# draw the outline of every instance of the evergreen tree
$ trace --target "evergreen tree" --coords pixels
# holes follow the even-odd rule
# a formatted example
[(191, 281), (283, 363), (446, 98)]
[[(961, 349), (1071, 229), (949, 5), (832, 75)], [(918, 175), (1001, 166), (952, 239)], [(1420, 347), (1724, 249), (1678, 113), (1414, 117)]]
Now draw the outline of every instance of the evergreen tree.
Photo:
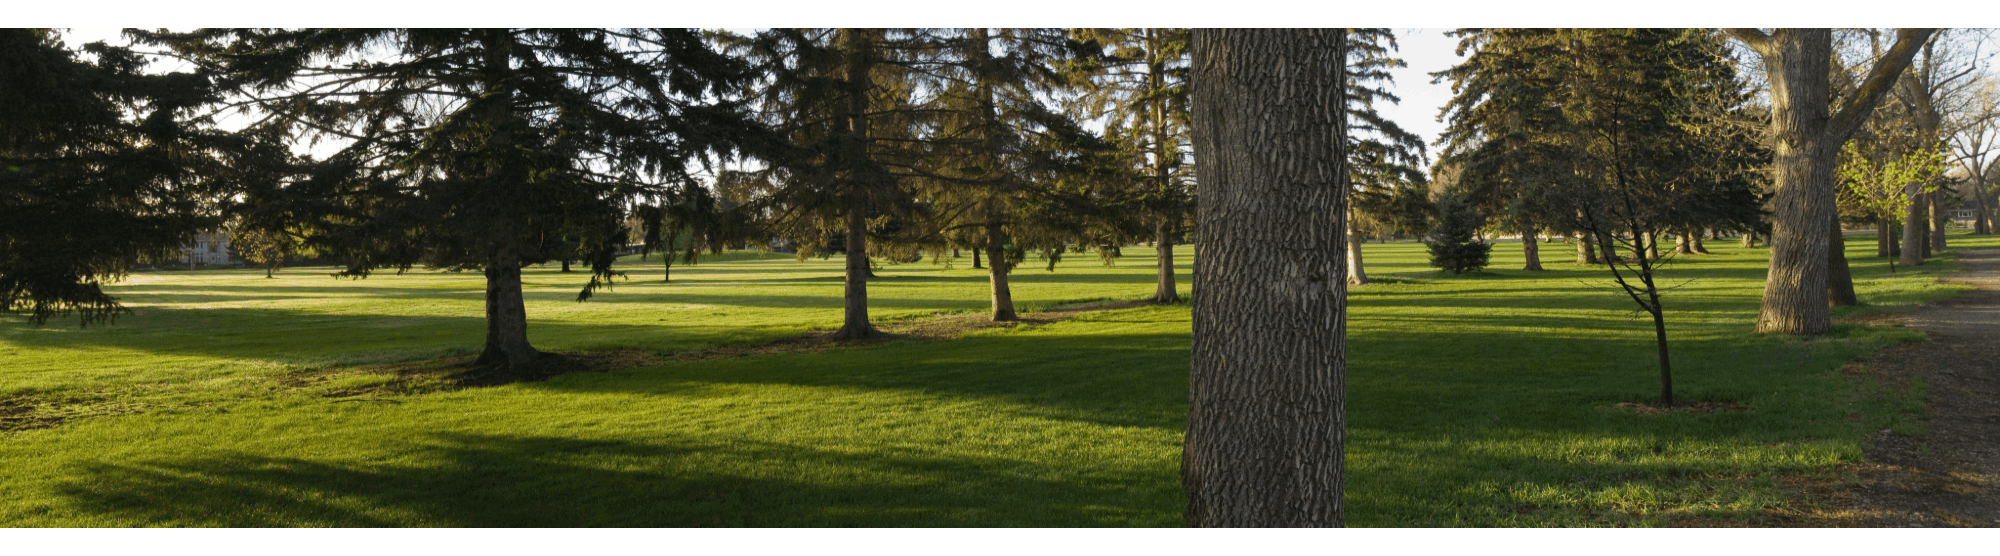
[(476, 29), (305, 29), (301, 30), (215, 30), (146, 36), (215, 72), (296, 140), (329, 141), (340, 146), (335, 154), (302, 165), (299, 178), (252, 195), (274, 203), (294, 221), (306, 223), (306, 243), (317, 252), (349, 262), (341, 275), (360, 278), (377, 269), (424, 267), (485, 273), (487, 334), (484, 349), (474, 366), (499, 373), (532, 373), (541, 354), (530, 345), (521, 286), (521, 267), (567, 256), (565, 236), (574, 237), (593, 273), (577, 298), (582, 301), (619, 274), (611, 268), (625, 237), (624, 207), (639, 200), (697, 189), (687, 164), (711, 150), (728, 151), (755, 132), (729, 105), (701, 99), (732, 94), (747, 76), (741, 63), (709, 50), (698, 31), (680, 29), (610, 30)]
[(846, 258), (843, 325), (835, 334), (836, 339), (862, 339), (877, 334), (868, 317), (866, 283), (872, 274), (870, 256), (895, 251), (896, 233), (924, 207), (911, 193), (908, 181), (916, 174), (926, 149), (919, 141), (921, 127), (930, 123), (935, 113), (917, 103), (916, 70), (930, 64), (936, 50), (921, 43), (919, 33), (908, 30), (856, 29), (769, 29), (749, 38), (734, 39), (735, 49), (758, 64), (762, 78), (748, 89), (763, 118), (788, 144), (757, 154), (768, 166), (755, 172), (756, 179), (771, 184), (770, 191), (739, 210), (760, 217), (770, 234), (799, 241), (801, 258), (820, 253), (842, 252)]
[(1484, 226), (1484, 220), (1475, 206), (1461, 193), (1449, 193), (1436, 202), (1437, 219), (1425, 240), (1430, 256), (1431, 265), (1456, 275), (1477, 271), (1488, 265), (1490, 254), (1491, 244), (1476, 240), (1475, 234)]
[(127, 49), (92, 43), (82, 49), (91, 59), (81, 59), (49, 29), (0, 29), (0, 311), (24, 311), (38, 324), (60, 315), (77, 314), (82, 325), (109, 321), (126, 310), (101, 288), (104, 283), (120, 279), (138, 259), (167, 259), (201, 231), (217, 228), (232, 193), (256, 176), (270, 150), (242, 135), (218, 132), (195, 110), (218, 99), (207, 78), (194, 73), (144, 74), (145, 60)]
[(1398, 45), (1392, 31), (1385, 28), (1349, 29), (1347, 40), (1349, 61), (1347, 94), (1349, 175), (1353, 189), (1347, 233), (1348, 281), (1355, 286), (1368, 283), (1363, 263), (1362, 242), (1356, 233), (1357, 216), (1366, 215), (1371, 221), (1396, 222), (1400, 210), (1408, 220), (1410, 201), (1427, 181), (1420, 168), (1427, 163), (1423, 139), (1381, 115), (1375, 108), (1376, 102), (1400, 103), (1401, 99), (1384, 86), (1394, 84), (1389, 69), (1407, 67), (1403, 60), (1392, 56)]
[(1181, 300), (1175, 284), (1173, 249), (1176, 237), (1184, 230), (1194, 208), (1193, 166), (1188, 157), (1191, 146), (1187, 79), (1189, 59), (1187, 29), (1144, 28), (1140, 29), (1074, 29), (1076, 38), (1105, 48), (1105, 55), (1078, 60), (1079, 67), (1091, 76), (1091, 88), (1075, 102), (1075, 112), (1083, 118), (1106, 121), (1106, 137), (1122, 142), (1139, 177), (1134, 189), (1147, 211), (1158, 258), (1155, 301), (1169, 304)]
[(1502, 216), (1521, 236), (1527, 270), (1542, 271), (1535, 236), (1553, 220), (1546, 198), (1550, 181), (1561, 178), (1562, 148), (1548, 140), (1547, 131), (1560, 128), (1560, 106), (1551, 100), (1560, 91), (1565, 74), (1561, 64), (1544, 63), (1564, 56), (1566, 44), (1555, 29), (1460, 29), (1450, 34), (1461, 37), (1457, 52), (1467, 60), (1448, 70), (1432, 74), (1435, 80), (1451, 79), (1454, 96), (1444, 109), (1448, 124), (1442, 158), (1461, 169), (1458, 186), (1470, 202), (1487, 215)]

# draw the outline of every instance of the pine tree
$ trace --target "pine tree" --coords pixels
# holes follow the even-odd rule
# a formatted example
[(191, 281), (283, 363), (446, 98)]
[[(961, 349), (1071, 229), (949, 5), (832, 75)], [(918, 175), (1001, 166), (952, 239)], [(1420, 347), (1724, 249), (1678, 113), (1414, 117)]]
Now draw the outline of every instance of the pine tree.
[(1397, 220), (1396, 210), (1409, 211), (1407, 206), (1398, 207), (1398, 192), (1402, 194), (1403, 206), (1427, 181), (1420, 168), (1428, 162), (1422, 138), (1384, 117), (1374, 108), (1377, 102), (1400, 103), (1401, 99), (1383, 86), (1394, 83), (1388, 69), (1406, 67), (1406, 63), (1392, 54), (1397, 48), (1395, 34), (1387, 28), (1349, 29), (1347, 41), (1349, 61), (1347, 94), (1349, 175), (1353, 189), (1348, 220), (1348, 282), (1354, 286), (1368, 283), (1363, 263), (1362, 242), (1355, 232), (1357, 216), (1364, 215), (1375, 222), (1390, 222)]
[(749, 88), (765, 122), (776, 130), (788, 145), (758, 154), (768, 167), (755, 172), (757, 179), (772, 184), (770, 191), (740, 209), (763, 219), (771, 234), (800, 241), (799, 256), (838, 252), (846, 257), (843, 323), (834, 336), (838, 339), (863, 339), (877, 334), (868, 317), (867, 282), (871, 273), (871, 255), (891, 255), (898, 231), (925, 208), (912, 194), (909, 183), (926, 150), (917, 138), (934, 114), (918, 103), (914, 72), (934, 54), (914, 31), (871, 29), (772, 29), (734, 41), (736, 51), (755, 61), (763, 76)]
[(296, 140), (334, 141), (339, 151), (301, 166), (300, 178), (254, 195), (282, 205), (278, 210), (307, 225), (307, 244), (316, 251), (350, 263), (340, 275), (361, 278), (376, 269), (421, 266), (485, 273), (487, 337), (476, 367), (503, 374), (534, 373), (541, 354), (530, 345), (521, 286), (521, 267), (563, 257), (566, 234), (575, 237), (592, 272), (577, 299), (585, 300), (619, 274), (611, 268), (625, 237), (625, 205), (697, 187), (687, 168), (692, 159), (754, 138), (755, 127), (735, 116), (732, 105), (701, 100), (706, 96), (728, 96), (747, 76), (743, 64), (712, 51), (694, 30), (378, 29), (305, 29), (301, 30), (216, 30), (146, 36), (215, 72)]
[(1476, 207), (1461, 193), (1450, 193), (1436, 201), (1437, 218), (1425, 240), (1430, 256), (1431, 265), (1456, 275), (1478, 271), (1488, 265), (1492, 244), (1476, 240), (1475, 234), (1485, 224)]
[(218, 100), (207, 78), (194, 73), (144, 74), (145, 60), (127, 49), (92, 43), (81, 49), (93, 59), (84, 61), (49, 29), (0, 29), (0, 208), (0, 311), (25, 311), (36, 324), (61, 315), (77, 314), (82, 325), (109, 321), (127, 310), (101, 289), (104, 283), (120, 279), (138, 259), (167, 259), (198, 232), (218, 227), (231, 195), (257, 175), (270, 151), (244, 135), (217, 132), (206, 118), (192, 116), (198, 108)]
[(1181, 300), (1175, 283), (1173, 247), (1194, 209), (1193, 165), (1189, 163), (1190, 135), (1187, 76), (1189, 62), (1187, 29), (1146, 28), (1142, 29), (1075, 29), (1077, 40), (1094, 42), (1108, 51), (1106, 55), (1078, 61), (1091, 76), (1092, 89), (1078, 99), (1075, 110), (1083, 119), (1105, 119), (1107, 138), (1122, 140), (1140, 177), (1134, 188), (1146, 206), (1158, 257), (1156, 288), (1152, 300), (1168, 304)]

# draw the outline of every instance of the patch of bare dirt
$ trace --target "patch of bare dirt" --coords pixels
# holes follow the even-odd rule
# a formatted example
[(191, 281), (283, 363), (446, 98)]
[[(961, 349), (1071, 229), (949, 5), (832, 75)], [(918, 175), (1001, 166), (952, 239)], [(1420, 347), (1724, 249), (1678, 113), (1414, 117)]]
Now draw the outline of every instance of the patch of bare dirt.
[(1871, 436), (1867, 462), (1844, 468), (1845, 478), (1827, 485), (1801, 479), (1800, 487), (1819, 509), (1790, 516), (1785, 525), (1825, 527), (2000, 527), (2000, 249), (1963, 251), (1959, 258), (1969, 268), (1942, 281), (1974, 285), (1980, 288), (1900, 316), (1867, 316), (1874, 322), (1899, 323), (1927, 332), (1928, 340), (1889, 348), (1854, 367), (1890, 384), (1893, 391), (1920, 379), (1927, 387), (1928, 408), (1924, 435), (1908, 436), (1884, 430)]

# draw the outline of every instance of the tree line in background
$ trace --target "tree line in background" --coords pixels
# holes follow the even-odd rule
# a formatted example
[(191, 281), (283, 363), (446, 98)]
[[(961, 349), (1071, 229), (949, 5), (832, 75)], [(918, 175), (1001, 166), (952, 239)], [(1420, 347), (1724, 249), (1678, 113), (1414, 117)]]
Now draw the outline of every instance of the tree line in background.
[[(1388, 70), (1406, 66), (1388, 29), (1237, 32), (1176, 29), (770, 29), (748, 35), (687, 29), (355, 29), (128, 31), (135, 42), (192, 64), (188, 73), (146, 74), (144, 55), (96, 42), (73, 50), (49, 30), (0, 29), (0, 306), (38, 321), (74, 313), (88, 326), (124, 310), (100, 288), (145, 258), (166, 256), (198, 232), (228, 227), (267, 272), (288, 254), (306, 253), (343, 264), (342, 278), (416, 267), (484, 273), (488, 334), (476, 368), (527, 377), (550, 361), (530, 344), (520, 275), (527, 264), (579, 262), (589, 269), (579, 302), (624, 276), (613, 263), (633, 243), (674, 265), (731, 247), (790, 245), (801, 257), (841, 255), (846, 263), (842, 340), (872, 337), (866, 286), (881, 263), (954, 263), (963, 250), (990, 276), (993, 320), (1016, 319), (1007, 277), (1036, 252), (1052, 272), (1064, 255), (1093, 252), (1108, 263), (1125, 246), (1149, 241), (1160, 255), (1154, 301), (1179, 302), (1172, 246), (1197, 240), (1194, 388), (1186, 473), (1192, 524), (1337, 524), (1345, 287), (1366, 284), (1362, 238), (1423, 237), (1437, 266), (1461, 274), (1488, 264), (1487, 233), (1519, 236), (1529, 272), (1544, 269), (1541, 240), (1572, 239), (1579, 264), (1604, 265), (1621, 291), (1654, 319), (1664, 404), (1673, 402), (1659, 268), (1727, 232), (1770, 242), (1773, 258), (1756, 330), (1809, 336), (1830, 330), (1829, 307), (1856, 303), (1843, 249), (1842, 223), (1875, 225), (1879, 254), (1910, 266), (1944, 245), (1945, 212), (1960, 198), (1973, 207), (1976, 234), (1994, 227), (1996, 79), (1981, 66), (1982, 31), (1775, 29), (1459, 29), (1461, 65), (1431, 74), (1454, 88), (1435, 162), (1422, 139), (1378, 114), (1377, 105), (1398, 102)], [(1249, 383), (1314, 393), (1296, 406), (1232, 394)], [(1253, 501), (1254, 496), (1298, 496), (1282, 508)]]

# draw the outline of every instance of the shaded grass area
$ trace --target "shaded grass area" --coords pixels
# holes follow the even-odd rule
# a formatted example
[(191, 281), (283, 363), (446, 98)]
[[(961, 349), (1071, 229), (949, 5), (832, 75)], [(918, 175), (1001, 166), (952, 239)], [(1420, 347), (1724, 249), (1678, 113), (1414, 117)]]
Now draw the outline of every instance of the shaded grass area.
[[(0, 323), (0, 379), (11, 392), (151, 404), (145, 408), (0, 436), (0, 523), (17, 526), (225, 525), (232, 526), (1174, 526), (1180, 521), (1178, 454), (1185, 416), (1189, 315), (1184, 304), (1099, 312), (1044, 326), (976, 331), (961, 339), (666, 364), (483, 389), (388, 391), (396, 377), (352, 365), (419, 360), (469, 350), (479, 333), (475, 277), (424, 273), (339, 283), (317, 274), (270, 281), (215, 272), (142, 275), (126, 299), (147, 304), (118, 326), (83, 331)], [(1649, 326), (1609, 284), (1604, 270), (1553, 262), (1548, 273), (1520, 272), (1519, 244), (1499, 244), (1491, 272), (1449, 279), (1426, 270), (1420, 244), (1369, 244), (1370, 274), (1392, 280), (1353, 290), (1349, 346), (1348, 523), (1360, 526), (1664, 525), (1683, 520), (1753, 521), (1800, 504), (1782, 479), (1858, 460), (1865, 431), (1919, 432), (1919, 397), (1838, 372), (1845, 361), (1916, 333), (1843, 324), (1831, 337), (1806, 340), (1748, 334), (1761, 286), (1764, 250), (1725, 248), (1669, 266), (1667, 308), (1682, 399), (1742, 405), (1747, 411), (1647, 414), (1616, 407), (1657, 395)], [(566, 304), (568, 276), (536, 270), (531, 332), (543, 349), (684, 349), (777, 337), (838, 322), (837, 263), (746, 257), (675, 269), (674, 284), (624, 283), (602, 303)], [(1073, 263), (1053, 275), (1025, 268), (1015, 281), (1024, 305), (1150, 294), (1150, 260), (1137, 248), (1114, 268)], [(872, 290), (908, 305), (883, 311), (902, 318), (984, 308), (982, 271), (909, 265), (885, 268)], [(1934, 280), (1949, 263), (1891, 275), (1851, 242), (1863, 307), (1842, 314), (1912, 305), (1952, 293)], [(1956, 238), (1956, 246), (2000, 245), (1991, 238)], [(376, 334), (367, 324), (417, 320)]]

